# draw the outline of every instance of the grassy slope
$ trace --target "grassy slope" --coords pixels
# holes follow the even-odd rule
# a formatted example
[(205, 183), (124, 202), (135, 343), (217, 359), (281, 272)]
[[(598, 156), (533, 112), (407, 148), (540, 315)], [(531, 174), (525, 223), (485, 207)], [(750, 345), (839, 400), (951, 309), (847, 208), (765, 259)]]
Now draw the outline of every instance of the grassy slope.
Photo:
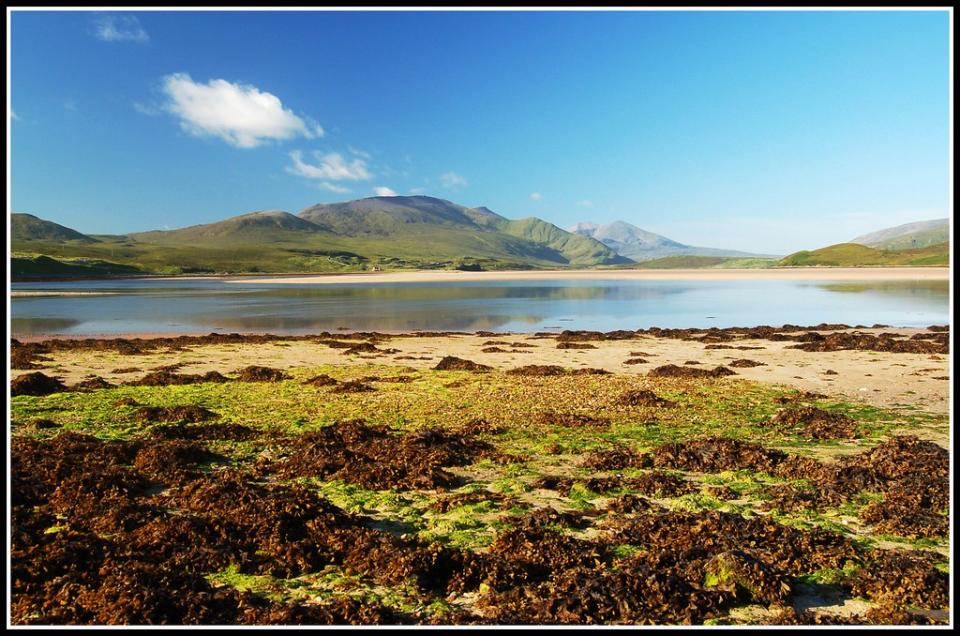
[[(566, 266), (567, 261), (554, 250), (512, 237), (484, 232), (469, 233), (443, 228), (432, 228), (429, 232), (397, 237), (335, 237), (325, 234), (305, 234), (278, 232), (262, 237), (257, 242), (240, 240), (220, 241), (215, 245), (168, 242), (145, 242), (123, 239), (87, 245), (42, 241), (19, 242), (13, 246), (16, 251), (48, 255), (56, 258), (71, 257), (95, 258), (133, 266), (154, 273), (216, 272), (221, 273), (257, 272), (321, 272), (366, 270), (376, 263), (386, 268), (427, 268), (451, 266), (466, 256), (488, 268), (504, 267), (517, 268)], [(15, 266), (12, 271), (15, 276), (18, 272)]]
[(849, 242), (859, 244), (878, 249), (890, 250), (915, 249), (946, 242), (949, 240), (949, 218), (938, 219), (909, 223), (894, 227), (884, 229), (859, 236)]
[(724, 257), (696, 256), (683, 255), (666, 257), (640, 263), (637, 267), (644, 269), (701, 269), (714, 268), (718, 269), (727, 268), (763, 268), (772, 267), (776, 261), (769, 259)]
[(949, 227), (941, 227), (889, 239), (870, 246), (878, 249), (889, 250), (915, 249), (945, 243), (949, 240)]
[(886, 251), (875, 249), (854, 243), (844, 243), (810, 251), (802, 251), (789, 255), (777, 263), (777, 266), (841, 266), (850, 267), (873, 266), (944, 266), (949, 264), (949, 243), (944, 243), (917, 249)]
[[(414, 223), (400, 225), (401, 230), (349, 236), (333, 234), (298, 217), (270, 214), (252, 218), (248, 215), (205, 226), (196, 226), (168, 232), (150, 232), (124, 236), (98, 236), (96, 243), (50, 240), (14, 240), (14, 251), (46, 255), (56, 258), (94, 258), (136, 267), (146, 272), (169, 274), (203, 272), (230, 273), (253, 272), (325, 272), (369, 269), (375, 263), (387, 269), (452, 267), (463, 261), (479, 263), (486, 269), (551, 268), (566, 266), (587, 266), (625, 261), (597, 242), (565, 233), (547, 223), (532, 219), (496, 232), (475, 226)], [(12, 264), (14, 277), (20, 275), (20, 262)]]
[(179, 244), (222, 242), (234, 243), (255, 241), (272, 242), (281, 237), (305, 233), (309, 234), (317, 232), (321, 229), (308, 221), (283, 211), (267, 211), (250, 213), (229, 218), (219, 222), (192, 226), (168, 231), (154, 231), (130, 234), (130, 238), (140, 242)]
[(42, 255), (14, 254), (10, 258), (11, 270), (17, 278), (59, 278), (78, 277), (82, 278), (106, 276), (141, 275), (147, 273), (137, 268), (97, 259), (72, 259), (58, 260)]
[(619, 255), (599, 242), (591, 238), (567, 232), (534, 216), (519, 220), (507, 220), (499, 223), (498, 227), (502, 232), (555, 249), (569, 259), (571, 265), (622, 264), (629, 261)]
[(72, 229), (37, 217), (29, 214), (19, 213), (13, 213), (10, 217), (10, 233), (12, 241), (35, 240), (74, 241), (81, 243), (93, 243), (97, 240)]

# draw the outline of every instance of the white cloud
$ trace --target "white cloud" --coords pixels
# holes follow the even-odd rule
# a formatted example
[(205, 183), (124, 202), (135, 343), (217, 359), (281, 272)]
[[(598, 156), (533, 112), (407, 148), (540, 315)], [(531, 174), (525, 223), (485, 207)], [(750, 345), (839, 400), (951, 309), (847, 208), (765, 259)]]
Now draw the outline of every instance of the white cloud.
[(421, 194), (426, 191), (426, 188), (422, 187), (416, 187), (409, 190), (410, 194)]
[(287, 171), (293, 174), (307, 178), (329, 181), (361, 181), (368, 180), (372, 177), (364, 160), (357, 158), (347, 162), (340, 153), (329, 153), (313, 152), (316, 164), (304, 162), (301, 150), (296, 150), (288, 153), (294, 164), (287, 167)]
[(9, 114), (11, 119), (12, 120), (16, 121), (21, 119), (16, 113), (16, 112), (11, 109)]
[(451, 171), (440, 176), (440, 180), (442, 185), (447, 188), (454, 189), (462, 188), (468, 185), (466, 178), (461, 175)]
[(542, 200), (543, 196), (540, 192), (534, 192), (529, 195), (529, 199), (536, 201)]
[(270, 93), (261, 91), (253, 86), (214, 79), (205, 84), (194, 82), (187, 73), (174, 73), (163, 78), (162, 90), (169, 99), (164, 109), (180, 117), (180, 127), (192, 135), (218, 137), (230, 144), (242, 148), (252, 148), (271, 140), (283, 140), (297, 137), (314, 138), (323, 136), (323, 129), (313, 121), (302, 119), (283, 106), (279, 98)]
[(583, 207), (592, 208), (594, 204), (591, 200), (583, 199), (577, 202), (577, 206)]
[(384, 197), (390, 197), (397, 196), (397, 192), (390, 188), (385, 186), (378, 186), (373, 189), (376, 195)]
[(322, 189), (338, 193), (345, 193), (352, 191), (348, 188), (327, 182), (321, 182), (317, 185)]
[(135, 16), (127, 15), (107, 15), (101, 17), (96, 21), (95, 34), (98, 39), (109, 42), (120, 41), (127, 41), (139, 43), (145, 43), (149, 41), (149, 36)]

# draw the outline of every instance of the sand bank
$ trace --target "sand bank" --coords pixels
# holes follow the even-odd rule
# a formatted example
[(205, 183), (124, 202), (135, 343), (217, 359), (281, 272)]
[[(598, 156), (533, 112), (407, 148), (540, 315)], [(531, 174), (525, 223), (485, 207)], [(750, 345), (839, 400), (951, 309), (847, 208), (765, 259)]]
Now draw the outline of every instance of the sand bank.
[(376, 273), (329, 274), (224, 278), (225, 282), (244, 284), (326, 284), (464, 282), (542, 280), (622, 280), (627, 281), (658, 280), (910, 280), (950, 280), (949, 268), (936, 267), (922, 268), (824, 268), (729, 269), (609, 270), (553, 270), (474, 272), (440, 270)]

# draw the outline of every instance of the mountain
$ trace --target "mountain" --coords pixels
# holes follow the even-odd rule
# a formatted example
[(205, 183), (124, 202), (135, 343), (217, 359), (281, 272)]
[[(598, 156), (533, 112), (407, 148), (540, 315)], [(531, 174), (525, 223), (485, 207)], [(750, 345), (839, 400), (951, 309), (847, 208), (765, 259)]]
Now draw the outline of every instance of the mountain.
[(854, 243), (844, 243), (810, 251), (800, 251), (785, 257), (776, 264), (780, 267), (815, 266), (863, 267), (886, 266), (945, 266), (949, 264), (949, 248), (947, 242), (915, 249), (893, 250), (881, 250)]
[(949, 219), (936, 219), (905, 224), (862, 235), (848, 242), (829, 246), (815, 250), (805, 250), (788, 255), (778, 262), (776, 266), (844, 266), (848, 267), (895, 266), (949, 266)]
[(569, 232), (596, 239), (619, 254), (638, 262), (648, 261), (673, 256), (735, 257), (748, 258), (774, 258), (771, 256), (724, 249), (691, 246), (683, 244), (663, 236), (644, 230), (624, 221), (615, 221), (608, 224), (599, 225), (591, 222), (579, 222), (570, 228)]
[(138, 241), (147, 242), (221, 241), (244, 241), (248, 240), (267, 241), (281, 240), (289, 233), (316, 233), (324, 230), (315, 224), (284, 211), (262, 211), (239, 215), (216, 223), (197, 225), (175, 230), (133, 233), (127, 236)]
[(373, 197), (341, 203), (315, 205), (302, 210), (298, 216), (337, 234), (349, 236), (376, 235), (386, 236), (419, 231), (422, 225), (485, 231), (497, 222), (507, 220), (485, 208), (471, 209), (445, 200), (427, 196), (395, 196), (391, 197)]
[(877, 231), (854, 238), (850, 242), (880, 249), (893, 250), (916, 248), (921, 248), (947, 242), (949, 238), (949, 218), (939, 219), (910, 223)]
[(519, 220), (502, 220), (495, 225), (500, 231), (556, 250), (570, 260), (571, 264), (590, 263), (607, 265), (632, 263), (631, 259), (624, 257), (611, 248), (594, 239), (565, 231), (554, 225), (534, 217), (530, 217)]
[(572, 234), (535, 217), (515, 221), (507, 219), (485, 207), (469, 208), (441, 199), (425, 196), (396, 196), (392, 197), (374, 197), (343, 203), (314, 205), (300, 212), (298, 216), (340, 236), (396, 239), (405, 236), (416, 237), (424, 247), (434, 250), (427, 242), (456, 240), (449, 246), (455, 254), (470, 256), (530, 258), (566, 265), (581, 266), (626, 264), (631, 262), (597, 241)]
[(83, 243), (97, 243), (96, 239), (69, 228), (50, 221), (43, 220), (33, 215), (24, 213), (13, 213), (10, 217), (11, 241), (21, 242), (36, 241), (75, 241)]
[(600, 226), (591, 222), (579, 222), (567, 230), (570, 232), (576, 234), (592, 237), (594, 233)]
[[(426, 196), (406, 197), (375, 197), (339, 203), (313, 205), (296, 214), (276, 210), (253, 212), (210, 223), (176, 229), (87, 237), (89, 244), (80, 242), (71, 235), (49, 231), (20, 232), (10, 245), (19, 259), (40, 254), (61, 259), (99, 259), (111, 263), (135, 267), (145, 272), (168, 274), (192, 273), (305, 272), (357, 271), (373, 268), (448, 268), (513, 269), (579, 267), (628, 264), (632, 261), (592, 238), (572, 234), (535, 217), (512, 221), (484, 207), (470, 208), (445, 200)], [(33, 225), (48, 223), (34, 217)]]

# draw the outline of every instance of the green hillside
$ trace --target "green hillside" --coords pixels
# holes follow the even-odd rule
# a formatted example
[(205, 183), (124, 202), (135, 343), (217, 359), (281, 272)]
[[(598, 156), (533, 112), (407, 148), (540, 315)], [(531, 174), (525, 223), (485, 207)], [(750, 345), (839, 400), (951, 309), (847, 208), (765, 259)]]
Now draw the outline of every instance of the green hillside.
[(10, 232), (11, 242), (44, 240), (59, 241), (74, 241), (82, 243), (96, 243), (96, 239), (56, 223), (44, 220), (30, 214), (22, 213), (12, 213), (10, 219)]
[(880, 249), (892, 250), (915, 249), (945, 243), (949, 240), (949, 228), (946, 226), (916, 232), (888, 239), (870, 246)]
[(567, 232), (556, 226), (534, 217), (530, 217), (519, 220), (504, 220), (497, 223), (497, 228), (507, 234), (551, 248), (562, 254), (573, 265), (610, 265), (631, 263), (630, 259), (621, 256), (598, 241), (591, 238)]
[(11, 274), (14, 278), (24, 279), (35, 278), (85, 278), (96, 277), (142, 275), (147, 273), (135, 267), (99, 260), (80, 259), (68, 260), (59, 260), (44, 256), (15, 255), (10, 258)]
[(506, 219), (484, 208), (471, 209), (446, 200), (425, 196), (397, 196), (393, 197), (373, 197), (341, 203), (314, 205), (300, 212), (298, 216), (326, 230), (341, 236), (392, 236), (421, 231), (424, 226), (471, 230), (489, 230), (494, 223)]
[(360, 271), (378, 267), (382, 269), (428, 269), (465, 267), (487, 269), (514, 269), (576, 267), (632, 263), (597, 241), (569, 233), (536, 218), (512, 222), (484, 208), (469, 208), (431, 197), (374, 197), (351, 202), (313, 206), (296, 215), (278, 211), (254, 212), (211, 223), (173, 230), (136, 233), (128, 235), (99, 235), (86, 241), (57, 239), (48, 233), (23, 233), (13, 241), (13, 250), (63, 259), (78, 258), (97, 259), (131, 266), (145, 272), (161, 274), (205, 273), (295, 273)]
[(811, 266), (861, 267), (882, 266), (945, 266), (949, 264), (949, 243), (942, 243), (918, 249), (896, 250), (881, 250), (854, 243), (843, 243), (811, 251), (801, 251), (787, 256), (778, 262), (776, 266), (785, 267)]
[(855, 243), (882, 250), (893, 250), (916, 249), (947, 242), (949, 238), (949, 218), (938, 219), (909, 223), (877, 231), (854, 238), (850, 242)]
[(279, 242), (287, 239), (289, 235), (295, 236), (302, 233), (312, 234), (323, 230), (314, 224), (289, 213), (280, 211), (251, 212), (215, 223), (193, 226), (176, 230), (133, 233), (128, 236), (138, 242), (184, 244), (195, 242), (247, 242), (251, 241), (266, 242)]
[(696, 269), (713, 267), (723, 263), (726, 259), (722, 257), (713, 257), (680, 255), (659, 258), (639, 263), (637, 267), (643, 269)]
[[(380, 253), (397, 253), (394, 243), (408, 237), (416, 239), (410, 247), (425, 251), (403, 251), (406, 256), (426, 256), (430, 254), (450, 254), (484, 258), (506, 258), (532, 261), (536, 264), (586, 266), (626, 263), (630, 261), (617, 255), (613, 250), (592, 239), (572, 234), (537, 218), (511, 221), (485, 208), (468, 208), (446, 200), (423, 196), (406, 197), (375, 197), (342, 203), (316, 205), (302, 211), (298, 216), (341, 238), (363, 239), (365, 248)], [(374, 245), (378, 239), (390, 239), (387, 245)]]
[(721, 263), (714, 265), (713, 268), (718, 269), (760, 269), (771, 268), (776, 265), (777, 260), (773, 258), (754, 258), (743, 257), (739, 258), (727, 258)]
[(732, 269), (736, 268), (753, 269), (772, 267), (776, 261), (772, 259), (711, 256), (677, 255), (642, 262), (638, 264), (636, 268), (647, 269)]

